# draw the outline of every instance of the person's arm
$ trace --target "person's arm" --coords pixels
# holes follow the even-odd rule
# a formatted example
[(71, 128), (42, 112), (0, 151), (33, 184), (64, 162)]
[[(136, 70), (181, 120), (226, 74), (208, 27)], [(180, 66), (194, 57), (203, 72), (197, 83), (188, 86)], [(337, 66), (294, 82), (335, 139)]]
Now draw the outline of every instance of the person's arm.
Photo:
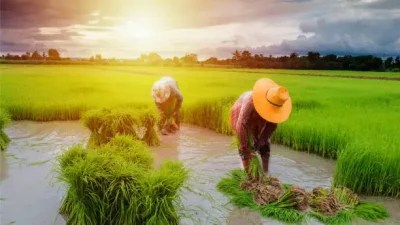
[(175, 114), (179, 113), (179, 111), (182, 105), (183, 100), (183, 96), (179, 90), (172, 87), (171, 86), (172, 91), (176, 97), (177, 102), (176, 102), (175, 106), (174, 113)]
[(239, 125), (237, 131), (237, 133), (240, 145), (239, 148), (242, 154), (242, 160), (244, 160), (251, 159), (253, 156), (249, 141), (249, 135), (247, 130), (248, 124), (250, 121), (250, 116), (254, 108), (253, 104), (251, 100), (250, 100), (243, 103), (241, 111), (239, 115), (238, 121)]

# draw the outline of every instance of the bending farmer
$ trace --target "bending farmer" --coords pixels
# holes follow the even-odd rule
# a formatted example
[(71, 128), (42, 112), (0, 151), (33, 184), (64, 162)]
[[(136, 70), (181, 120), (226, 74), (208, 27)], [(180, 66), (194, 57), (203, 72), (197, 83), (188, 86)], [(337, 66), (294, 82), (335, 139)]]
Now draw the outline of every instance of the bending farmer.
[(250, 162), (256, 155), (253, 150), (261, 155), (263, 169), (267, 174), (270, 155), (270, 137), (277, 127), (277, 124), (281, 123), (287, 120), (291, 112), (292, 106), (291, 99), (288, 92), (285, 88), (278, 85), (270, 79), (264, 78), (257, 81), (252, 90), (242, 94), (232, 107), (230, 114), (230, 119), (231, 125), (239, 140), (239, 155), (241, 156), (243, 165), (247, 173), (248, 171)]
[(180, 123), (179, 112), (183, 101), (183, 97), (179, 89), (177, 82), (171, 77), (163, 77), (155, 83), (152, 88), (152, 96), (159, 111), (161, 115), (161, 132), (164, 136), (169, 133), (174, 133), (180, 129)]

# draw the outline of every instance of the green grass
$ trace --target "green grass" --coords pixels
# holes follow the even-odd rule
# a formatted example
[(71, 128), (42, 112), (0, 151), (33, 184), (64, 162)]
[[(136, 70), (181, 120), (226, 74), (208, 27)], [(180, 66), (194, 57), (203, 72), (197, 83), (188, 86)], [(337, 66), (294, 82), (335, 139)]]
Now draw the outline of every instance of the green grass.
[[(267, 77), (288, 88), (293, 102), (293, 111), (288, 121), (279, 125), (272, 138), (272, 142), (286, 145), (297, 150), (313, 153), (329, 158), (338, 159), (335, 174), (335, 184), (347, 186), (356, 191), (371, 195), (400, 196), (400, 138), (400, 125), (399, 121), (400, 103), (399, 81), (348, 79), (324, 77), (290, 76), (276, 75), (280, 70), (265, 70), (273, 75), (239, 72), (232, 69), (213, 69), (161, 67), (111, 66), (19, 66), (3, 65), (8, 67), (0, 75), (1, 94), (0, 106), (8, 110), (14, 120), (26, 119), (43, 121), (56, 120), (79, 119), (86, 110), (97, 108), (140, 108), (154, 106), (150, 91), (153, 83), (163, 75), (171, 75), (176, 78), (184, 98), (182, 112), (183, 121), (212, 129), (223, 134), (231, 135), (232, 131), (229, 122), (229, 112), (231, 106), (240, 94), (251, 89), (257, 79)], [(367, 76), (372, 74), (360, 72), (345, 72), (351, 74), (360, 74)], [(342, 71), (313, 71), (315, 72), (338, 73)]]
[[(260, 206), (254, 203), (252, 194), (244, 190), (240, 189), (240, 183), (248, 178), (243, 170), (238, 169), (230, 172), (226, 178), (221, 179), (217, 185), (218, 190), (230, 198), (230, 203), (240, 208), (248, 208), (251, 210), (259, 212), (263, 217), (275, 219), (282, 222), (290, 224), (299, 224), (307, 219), (311, 217), (315, 218), (324, 224), (337, 225), (349, 224), (352, 220), (360, 218), (369, 221), (375, 222), (389, 218), (389, 213), (383, 206), (372, 202), (363, 202), (356, 206), (348, 207), (340, 211), (335, 216), (325, 216), (322, 214), (313, 210), (302, 212), (296, 210), (294, 205), (291, 201), (290, 197), (292, 197), (290, 191), (286, 190), (286, 193), (278, 200), (267, 205), (262, 205)], [(342, 199), (350, 199), (347, 197), (342, 197)]]
[(10, 116), (4, 109), (0, 108), (0, 151), (2, 151), (6, 150), (7, 147), (9, 142), (10, 142), (10, 138), (8, 136), (4, 131), (5, 126), (10, 122)]
[(184, 167), (182, 162), (176, 161), (167, 161), (158, 168), (154, 168), (151, 152), (143, 142), (134, 140), (129, 136), (117, 136), (108, 143), (95, 148), (84, 148), (80, 145), (73, 146), (58, 157), (58, 180), (67, 185), (67, 191), (62, 201), (60, 212), (67, 216), (67, 224), (150, 224), (154, 225), (169, 224), (178, 224), (180, 219), (178, 211), (180, 204), (179, 196), (181, 188), (188, 178), (188, 172)]

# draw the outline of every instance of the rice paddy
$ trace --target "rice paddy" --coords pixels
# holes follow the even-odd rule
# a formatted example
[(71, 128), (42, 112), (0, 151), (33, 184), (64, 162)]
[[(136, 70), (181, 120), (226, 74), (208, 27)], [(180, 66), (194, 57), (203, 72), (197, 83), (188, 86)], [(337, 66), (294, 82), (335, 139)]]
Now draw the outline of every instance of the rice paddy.
[[(359, 193), (400, 197), (400, 140), (397, 138), (400, 134), (399, 114), (400, 110), (400, 92), (398, 81), (357, 79), (325, 77), (291, 76), (279, 75), (279, 71), (266, 70), (272, 75), (252, 73), (227, 69), (177, 68), (119, 67), (93, 66), (13, 66), (6, 65), (0, 76), (1, 94), (0, 107), (9, 111), (12, 119), (44, 121), (59, 120), (78, 120), (88, 110), (100, 108), (149, 108), (154, 105), (150, 92), (152, 84), (163, 75), (171, 75), (177, 80), (184, 97), (182, 112), (183, 121), (212, 129), (223, 134), (232, 135), (228, 119), (230, 107), (241, 93), (251, 89), (257, 78), (268, 77), (288, 88), (294, 104), (292, 114), (289, 120), (279, 126), (272, 138), (272, 142), (286, 145), (296, 150), (313, 153), (337, 160), (334, 181), (335, 185), (343, 185)], [(365, 74), (360, 72), (345, 72), (356, 74)]]
[(5, 126), (9, 123), (10, 119), (10, 117), (8, 113), (4, 110), (0, 108), (0, 151), (2, 151), (6, 150), (7, 146), (10, 141), (9, 137), (8, 136), (4, 131)]

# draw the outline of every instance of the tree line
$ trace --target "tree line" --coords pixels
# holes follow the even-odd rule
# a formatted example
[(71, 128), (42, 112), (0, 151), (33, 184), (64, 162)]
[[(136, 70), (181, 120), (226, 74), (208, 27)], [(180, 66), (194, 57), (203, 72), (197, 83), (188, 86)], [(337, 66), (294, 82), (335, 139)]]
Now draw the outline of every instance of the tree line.
[[(213, 65), (230, 67), (251, 68), (293, 69), (328, 70), (345, 70), (368, 71), (400, 70), (400, 56), (394, 57), (388, 57), (384, 59), (371, 55), (350, 56), (350, 55), (338, 56), (334, 54), (321, 55), (320, 53), (311, 51), (304, 55), (300, 55), (294, 52), (287, 56), (265, 56), (262, 54), (253, 54), (248, 50), (240, 51), (237, 50), (232, 53), (232, 58), (222, 59), (215, 57), (211, 57), (202, 61), (198, 60), (198, 55), (194, 53), (186, 54), (183, 57), (163, 58), (156, 52), (151, 52), (147, 54), (141, 54), (139, 58), (132, 60), (122, 60), (122, 62), (130, 63), (130, 62), (148, 65), (159, 66), (169, 66), (196, 65), (198, 64), (202, 66), (207, 65)], [(11, 55), (9, 54), (1, 56), (2, 59), (9, 60), (61, 60), (70, 61), (70, 58), (61, 58), (60, 54), (57, 49), (49, 49), (48, 51), (41, 54), (37, 51), (32, 52), (34, 53), (27, 52), (21, 55)], [(116, 58), (110, 59), (105, 59), (99, 53), (87, 59), (80, 59), (79, 61), (86, 61), (94, 63), (102, 63), (117, 62)]]

